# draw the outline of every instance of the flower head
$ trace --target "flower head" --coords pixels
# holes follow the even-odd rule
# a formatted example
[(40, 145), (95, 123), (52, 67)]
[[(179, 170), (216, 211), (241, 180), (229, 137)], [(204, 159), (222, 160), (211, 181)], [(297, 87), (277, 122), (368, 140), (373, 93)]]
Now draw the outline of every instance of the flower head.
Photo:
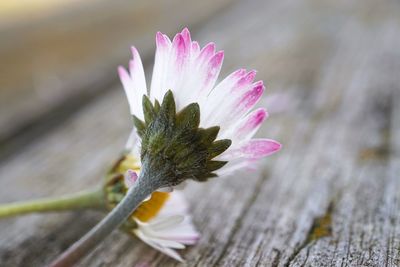
[[(253, 166), (258, 160), (279, 150), (282, 146), (277, 142), (270, 139), (251, 139), (268, 116), (265, 109), (261, 108), (251, 111), (262, 95), (265, 89), (263, 82), (254, 80), (256, 74), (255, 70), (247, 71), (241, 68), (229, 75), (219, 83), (216, 83), (222, 64), (224, 56), (224, 51), (215, 51), (215, 43), (209, 43), (201, 49), (197, 42), (191, 40), (190, 33), (186, 27), (182, 32), (176, 34), (172, 41), (165, 35), (159, 32), (156, 35), (156, 53), (150, 91), (147, 90), (144, 72), (140, 56), (136, 48), (132, 47), (133, 58), (129, 63), (129, 74), (123, 67), (119, 67), (119, 73), (130, 107), (131, 114), (135, 116), (135, 126), (128, 144), (131, 151), (139, 158), (148, 152), (148, 146), (142, 146), (152, 139), (144, 130), (149, 128), (150, 123), (160, 119), (155, 115), (160, 108), (160, 103), (167, 101), (166, 106), (171, 117), (186, 112), (185, 122), (193, 129), (207, 129), (212, 143), (216, 138), (231, 141), (229, 145), (225, 143), (212, 160), (219, 162), (212, 172), (218, 175), (225, 175), (240, 169)], [(208, 175), (192, 176), (196, 181)], [(192, 169), (197, 171), (196, 164), (192, 164)], [(170, 138), (167, 134), (163, 137)], [(160, 152), (154, 149), (156, 153)]]

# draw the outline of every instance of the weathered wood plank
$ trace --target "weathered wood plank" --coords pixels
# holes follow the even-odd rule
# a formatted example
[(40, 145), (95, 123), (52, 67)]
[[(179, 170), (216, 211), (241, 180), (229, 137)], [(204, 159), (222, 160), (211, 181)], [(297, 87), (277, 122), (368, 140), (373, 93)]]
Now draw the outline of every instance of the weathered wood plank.
[[(206, 184), (191, 184), (185, 191), (190, 201), (195, 223), (203, 234), (198, 245), (185, 251), (188, 266), (399, 266), (400, 233), (398, 228), (400, 212), (400, 92), (398, 71), (400, 67), (400, 19), (394, 15), (400, 10), (398, 3), (386, 1), (386, 7), (372, 1), (354, 3), (333, 1), (322, 4), (312, 1), (281, 1), (269, 2), (254, 0), (236, 3), (194, 31), (195, 38), (201, 41), (213, 40), (226, 51), (225, 73), (241, 64), (259, 69), (259, 78), (270, 81), (270, 91), (261, 104), (270, 106), (272, 115), (260, 134), (280, 140), (285, 145), (281, 153), (268, 159), (256, 173), (238, 173), (237, 177), (218, 179)], [(2, 202), (75, 191), (83, 187), (89, 187), (96, 182), (122, 146), (129, 130), (127, 108), (118, 85), (88, 105), (63, 125), (0, 165), (0, 185)], [(98, 213), (67, 213), (62, 215), (30, 216), (0, 221), (0, 263), (6, 266), (40, 266), (68, 246), (100, 218)], [(115, 233), (79, 266), (130, 266), (144, 263), (150, 266), (182, 266), (121, 233)], [(269, 97), (281, 103), (270, 103)]]
[(111, 1), (97, 0), (90, 3), (75, 4), (58, 12), (6, 27), (0, 27), (1, 42), (0, 49), (0, 157), (8, 155), (32, 139), (45, 133), (95, 98), (111, 88), (117, 81), (116, 70), (117, 66), (127, 61), (130, 47), (133, 43), (140, 49), (144, 62), (149, 61), (153, 57), (155, 32), (161, 30), (167, 33), (172, 33), (184, 26), (193, 26), (209, 17), (223, 7), (229, 5), (230, 0), (185, 2), (175, 0), (165, 1)]

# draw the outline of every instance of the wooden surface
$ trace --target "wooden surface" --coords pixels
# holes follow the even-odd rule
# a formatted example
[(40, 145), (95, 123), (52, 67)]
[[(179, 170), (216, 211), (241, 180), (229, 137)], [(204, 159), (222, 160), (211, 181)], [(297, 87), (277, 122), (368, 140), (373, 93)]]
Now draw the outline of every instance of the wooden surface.
[[(309, 0), (273, 1), (253, 0), (248, 1), (197, 1), (181, 7), (187, 14), (176, 8), (161, 8), (162, 18), (155, 23), (145, 15), (132, 20), (142, 21), (136, 25), (125, 12), (119, 19), (101, 20), (101, 25), (110, 27), (106, 33), (99, 30), (98, 42), (88, 42), (96, 38), (75, 38), (70, 42), (80, 51), (88, 45), (97, 49), (83, 61), (72, 61), (64, 66), (48, 64), (34, 71), (66, 71), (68, 77), (60, 81), (62, 94), (51, 86), (45, 87), (45, 95), (58, 94), (55, 100), (44, 102), (31, 87), (25, 75), (32, 75), (33, 68), (19, 68), (24, 63), (17, 47), (1, 45), (0, 53), (9, 73), (3, 83), (1, 94), (0, 201), (7, 202), (72, 192), (95, 185), (124, 144), (131, 126), (126, 101), (114, 70), (116, 63), (125, 64), (129, 59), (128, 42), (137, 44), (150, 74), (154, 32), (159, 28), (170, 33), (184, 25), (191, 25), (193, 37), (203, 43), (213, 40), (225, 53), (224, 75), (240, 67), (258, 69), (258, 78), (266, 81), (268, 89), (260, 105), (268, 107), (271, 115), (258, 135), (277, 139), (285, 145), (281, 152), (263, 161), (258, 171), (239, 173), (233, 177), (217, 179), (205, 184), (190, 184), (185, 193), (190, 201), (195, 224), (202, 234), (200, 244), (183, 251), (187, 264), (179, 264), (143, 244), (119, 232), (114, 233), (79, 266), (379, 266), (400, 266), (400, 15), (400, 4), (396, 1), (321, 1)], [(53, 258), (94, 225), (103, 215), (93, 212), (68, 212), (58, 214), (32, 215), (0, 221), (0, 266), (41, 266)], [(24, 37), (12, 35), (25, 27), (7, 31), (11, 39), (27, 38), (26, 43), (37, 37), (36, 33)], [(110, 41), (107, 49), (100, 49), (110, 31), (114, 32), (115, 48)], [(46, 40), (60, 60), (71, 57), (54, 48), (56, 44)], [(111, 13), (115, 19), (124, 8), (122, 1)], [(37, 47), (30, 53), (32, 57), (47, 51)], [(121, 23), (132, 30), (117, 32)], [(73, 49), (71, 53), (80, 59), (80, 54)], [(50, 30), (47, 36), (53, 39), (54, 33)], [(147, 12), (156, 12), (148, 6)]]

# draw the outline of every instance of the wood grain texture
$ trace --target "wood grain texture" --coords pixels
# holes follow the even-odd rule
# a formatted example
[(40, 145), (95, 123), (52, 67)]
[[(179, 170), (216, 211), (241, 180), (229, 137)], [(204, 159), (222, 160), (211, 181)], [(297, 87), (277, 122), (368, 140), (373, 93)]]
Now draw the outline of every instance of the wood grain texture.
[[(53, 13), (5, 27), (0, 24), (0, 34), (2, 38), (0, 45), (0, 145), (0, 158), (7, 156), (34, 138), (57, 126), (62, 118), (67, 118), (118, 82), (116, 71), (117, 66), (122, 64), (126, 65), (129, 59), (130, 47), (133, 43), (141, 50), (142, 57), (149, 61), (152, 57), (155, 45), (154, 40), (155, 32), (159, 30), (170, 34), (185, 26), (195, 27), (197, 23), (205, 20), (220, 9), (230, 4), (231, 0), (182, 2), (177, 0), (159, 1), (131, 1), (119, 0), (115, 1), (93, 0), (84, 3), (76, 4)], [(39, 125), (44, 119), (47, 123)]]
[[(202, 44), (212, 39), (225, 53), (224, 75), (241, 66), (258, 69), (258, 78), (266, 81), (269, 88), (260, 105), (268, 107), (271, 115), (258, 135), (277, 139), (285, 145), (281, 152), (265, 160), (255, 172), (241, 172), (232, 177), (217, 179), (205, 184), (192, 183), (184, 191), (190, 201), (194, 222), (202, 234), (201, 243), (182, 252), (187, 264), (179, 264), (138, 241), (118, 232), (114, 233), (78, 266), (356, 266), (400, 266), (400, 86), (400, 30), (399, 3), (392, 1), (377, 2), (373, 1), (272, 1), (252, 0), (235, 2), (195, 27), (193, 34)], [(131, 125), (121, 86), (116, 84), (72, 115), (60, 125), (0, 163), (0, 201), (5, 202), (77, 191), (82, 188), (88, 188), (97, 182), (123, 146)], [(102, 215), (92, 212), (71, 212), (62, 214), (34, 215), (0, 221), (0, 266), (42, 266), (77, 239), (100, 219)]]

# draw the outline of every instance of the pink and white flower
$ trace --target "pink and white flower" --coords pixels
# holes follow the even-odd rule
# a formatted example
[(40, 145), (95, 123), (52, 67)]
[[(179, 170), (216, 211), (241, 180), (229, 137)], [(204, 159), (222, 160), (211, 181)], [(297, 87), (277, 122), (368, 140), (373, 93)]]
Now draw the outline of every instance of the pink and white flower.
[[(263, 108), (252, 110), (263, 94), (265, 87), (262, 81), (253, 82), (257, 71), (251, 70), (239, 69), (217, 83), (224, 56), (224, 51), (216, 51), (215, 43), (209, 43), (201, 49), (199, 43), (191, 40), (189, 29), (185, 28), (171, 40), (166, 35), (159, 32), (156, 35), (156, 52), (151, 87), (147, 89), (144, 71), (140, 56), (135, 47), (131, 48), (133, 56), (129, 63), (129, 73), (124, 67), (119, 67), (118, 71), (129, 103), (131, 113), (143, 121), (142, 96), (147, 95), (152, 101), (156, 100), (161, 101), (168, 90), (172, 90), (178, 111), (191, 103), (195, 102), (199, 103), (201, 116), (200, 127), (220, 126), (219, 139), (230, 139), (232, 143), (228, 150), (214, 159), (228, 161), (227, 165), (216, 171), (219, 176), (225, 176), (244, 168), (250, 168), (255, 165), (257, 161), (278, 151), (282, 147), (279, 143), (270, 139), (252, 139), (254, 135), (268, 116), (267, 111)], [(196, 242), (199, 236), (188, 215), (186, 205), (181, 193), (175, 191), (171, 193), (171, 198), (156, 217), (150, 221), (145, 223), (137, 219), (138, 227), (134, 232), (138, 237), (151, 246), (178, 260), (183, 260), (174, 249), (181, 249)], [(127, 149), (134, 158), (140, 159), (140, 139), (133, 128), (127, 144)], [(137, 175), (131, 174), (126, 182), (129, 186), (136, 181)]]
[[(157, 100), (161, 101), (164, 95), (168, 90), (172, 90), (178, 110), (193, 102), (197, 102), (200, 106), (201, 118), (200, 127), (220, 126), (219, 139), (229, 139), (233, 142), (229, 149), (214, 159), (228, 161), (228, 164), (215, 172), (221, 176), (227, 175), (241, 169), (254, 166), (257, 161), (280, 150), (281, 144), (276, 141), (264, 138), (251, 139), (268, 116), (267, 111), (263, 108), (252, 110), (263, 94), (265, 87), (262, 81), (253, 82), (257, 71), (241, 69), (234, 72), (218, 83), (217, 82), (224, 56), (224, 51), (216, 51), (215, 43), (209, 43), (201, 49), (199, 43), (191, 40), (189, 29), (185, 28), (182, 32), (176, 34), (172, 41), (164, 34), (159, 31), (156, 35), (156, 51), (151, 86), (149, 90), (146, 85), (145, 76), (140, 56), (136, 48), (132, 47), (133, 58), (129, 63), (129, 71), (119, 66), (119, 73), (129, 103), (131, 114), (143, 120), (142, 99), (143, 94), (148, 95), (151, 100)], [(139, 150), (140, 140), (134, 128), (127, 145), (135, 155), (139, 156)]]

